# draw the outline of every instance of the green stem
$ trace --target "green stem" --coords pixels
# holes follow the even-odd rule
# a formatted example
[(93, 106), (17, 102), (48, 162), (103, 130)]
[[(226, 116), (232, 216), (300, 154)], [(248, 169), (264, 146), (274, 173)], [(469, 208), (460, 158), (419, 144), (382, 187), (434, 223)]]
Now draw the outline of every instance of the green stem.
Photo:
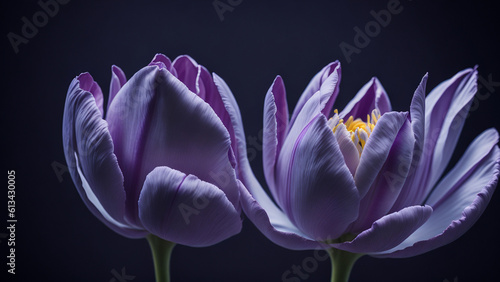
[(337, 249), (332, 248), (327, 250), (330, 256), (332, 267), (331, 282), (348, 282), (349, 277), (351, 271), (354, 264), (363, 254), (352, 253)]
[(169, 242), (151, 234), (146, 237), (149, 243), (153, 256), (155, 272), (156, 282), (170, 282), (170, 259), (172, 251), (176, 243)]

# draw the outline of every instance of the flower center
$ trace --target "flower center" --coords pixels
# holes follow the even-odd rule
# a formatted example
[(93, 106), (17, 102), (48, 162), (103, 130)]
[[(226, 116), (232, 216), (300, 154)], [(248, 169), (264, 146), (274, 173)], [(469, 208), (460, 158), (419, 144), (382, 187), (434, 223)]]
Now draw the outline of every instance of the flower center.
[(336, 108), (333, 113), (335, 113), (333, 117), (329, 119), (327, 124), (332, 130), (335, 135), (339, 134), (338, 130), (346, 131), (350, 136), (351, 140), (356, 147), (360, 155), (363, 149), (377, 122), (381, 115), (379, 109), (374, 109), (371, 114), (372, 115), (367, 115), (367, 119), (366, 122), (359, 118), (355, 119), (352, 115), (346, 121), (339, 117), (338, 111)]

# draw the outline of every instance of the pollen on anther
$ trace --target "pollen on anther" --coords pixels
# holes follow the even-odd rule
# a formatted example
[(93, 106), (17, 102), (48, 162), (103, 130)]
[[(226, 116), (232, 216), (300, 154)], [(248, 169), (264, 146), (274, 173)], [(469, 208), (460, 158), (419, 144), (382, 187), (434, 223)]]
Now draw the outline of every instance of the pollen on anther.
[(373, 131), (376, 124), (381, 115), (379, 109), (374, 109), (371, 113), (367, 115), (366, 122), (358, 118), (354, 119), (354, 116), (350, 116), (344, 123), (344, 119), (340, 118), (336, 108), (334, 111), (334, 116), (328, 120), (328, 125), (335, 134), (338, 129), (340, 124), (344, 124), (343, 130), (345, 130), (350, 134), (351, 140), (354, 144), (358, 150), (360, 155), (369, 137)]

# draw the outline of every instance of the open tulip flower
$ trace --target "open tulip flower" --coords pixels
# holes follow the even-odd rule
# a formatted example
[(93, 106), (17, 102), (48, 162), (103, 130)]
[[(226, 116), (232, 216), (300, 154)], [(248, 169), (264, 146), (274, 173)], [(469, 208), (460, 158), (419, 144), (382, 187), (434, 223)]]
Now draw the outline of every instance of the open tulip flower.
[(121, 68), (113, 66), (107, 110), (103, 109), (103, 95), (99, 86), (88, 73), (81, 74), (72, 81), (67, 94), (63, 122), (63, 141), (65, 155), (73, 181), (82, 199), (91, 212), (111, 229), (124, 236), (131, 238), (148, 238), (153, 252), (157, 281), (169, 281), (168, 266), (171, 249), (175, 243), (191, 246), (210, 246), (236, 234), (241, 230), (239, 182), (236, 178), (235, 137), (229, 114), (237, 107), (232, 94), (225, 82), (218, 76), (210, 73), (188, 56), (180, 56), (172, 62), (164, 55), (158, 54), (149, 65), (139, 70), (128, 82)]
[(305, 90), (289, 119), (284, 83), (280, 76), (275, 79), (265, 98), (263, 141), (263, 162), (265, 176), (272, 198), (259, 185), (244, 158), (240, 159), (239, 173), (243, 182), (241, 199), (244, 212), (263, 234), (276, 244), (289, 249), (300, 250), (322, 248), (328, 251), (332, 260), (332, 281), (347, 281), (352, 266), (358, 257), (366, 254), (377, 257), (401, 258), (419, 255), (449, 243), (461, 236), (475, 223), (485, 209), (495, 189), (498, 180), (500, 155), (498, 145), (498, 132), (494, 129), (488, 129), (478, 136), (451, 170), (443, 176), (452, 155), (477, 88), (477, 69), (466, 69), (440, 84), (425, 97), (426, 74), (415, 92), (408, 112), (393, 112), (388, 95), (378, 80), (374, 77), (360, 90), (341, 112), (332, 109), (339, 90), (341, 75), (339, 61), (328, 65), (315, 76)]

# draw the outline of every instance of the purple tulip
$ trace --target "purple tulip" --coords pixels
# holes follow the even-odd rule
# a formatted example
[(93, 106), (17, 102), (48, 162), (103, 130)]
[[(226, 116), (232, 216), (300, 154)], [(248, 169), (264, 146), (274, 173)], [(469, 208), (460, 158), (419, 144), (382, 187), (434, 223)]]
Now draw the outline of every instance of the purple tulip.
[(166, 241), (191, 246), (211, 246), (241, 231), (239, 182), (236, 178), (236, 147), (234, 131), (228, 112), (235, 111), (234, 97), (225, 82), (215, 74), (211, 75), (206, 69), (187, 56), (180, 56), (172, 62), (164, 55), (158, 54), (149, 65), (141, 69), (128, 82), (121, 68), (113, 66), (108, 105), (105, 113), (103, 106), (103, 95), (99, 86), (88, 73), (81, 74), (72, 81), (67, 94), (63, 123), (63, 140), (65, 156), (75, 185), (82, 199), (92, 213), (111, 229), (124, 236), (131, 238), (141, 238), (151, 234)]
[[(340, 65), (338, 61), (328, 65), (314, 77), (300, 98), (289, 120), (284, 83), (280, 76), (275, 79), (266, 96), (264, 109), (263, 160), (265, 176), (272, 198), (261, 188), (244, 158), (245, 168), (240, 173), (246, 188), (242, 189), (242, 206), (245, 213), (263, 234), (280, 246), (296, 250), (321, 248), (329, 250), (333, 260), (350, 259), (352, 264), (359, 256), (366, 254), (378, 257), (408, 257), (418, 255), (452, 242), (467, 231), (477, 220), (485, 209), (495, 189), (498, 180), (500, 156), (497, 130), (488, 129), (476, 138), (453, 169), (443, 176), (444, 171), (450, 160), (477, 88), (477, 69), (466, 69), (440, 84), (425, 97), (426, 74), (413, 96), (409, 112), (393, 112), (388, 96), (377, 78), (372, 78), (356, 95), (340, 113), (336, 110), (329, 116), (339, 91)], [(348, 266), (347, 277), (337, 277), (336, 281), (346, 280), (350, 270)]]

